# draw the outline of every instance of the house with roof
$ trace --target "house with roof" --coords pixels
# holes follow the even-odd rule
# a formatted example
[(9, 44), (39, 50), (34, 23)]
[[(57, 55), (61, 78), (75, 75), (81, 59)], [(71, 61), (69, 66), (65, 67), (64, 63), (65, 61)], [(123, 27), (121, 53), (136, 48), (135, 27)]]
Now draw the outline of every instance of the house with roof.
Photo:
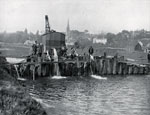
[(135, 45), (134, 50), (137, 51), (143, 51), (144, 49), (143, 50), (144, 46), (143, 43), (141, 41), (137, 41), (139, 42)]
[(138, 41), (137, 42), (134, 48), (135, 51), (142, 51), (148, 53), (150, 50), (150, 38), (144, 38)]
[(105, 38), (93, 38), (93, 43), (107, 44), (105, 43), (107, 43), (107, 39)]

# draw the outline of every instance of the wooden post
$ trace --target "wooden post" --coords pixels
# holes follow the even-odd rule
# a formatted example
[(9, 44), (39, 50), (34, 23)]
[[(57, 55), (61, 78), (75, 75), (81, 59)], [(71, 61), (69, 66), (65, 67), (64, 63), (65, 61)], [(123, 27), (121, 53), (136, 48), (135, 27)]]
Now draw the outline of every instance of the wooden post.
[(143, 74), (147, 74), (145, 72), (145, 68), (148, 66), (144, 66), (143, 69)]
[(140, 67), (140, 74), (143, 74), (143, 67)]
[(49, 71), (48, 69), (49, 73), (49, 77), (51, 77), (51, 63), (49, 63), (48, 65), (49, 67)]
[(117, 58), (115, 56), (113, 59), (112, 65), (113, 63), (113, 67), (112, 71), (113, 75), (116, 75), (117, 71), (116, 72), (117, 64)]
[(76, 60), (77, 72), (78, 77), (80, 74), (80, 68), (79, 57), (76, 57)]
[(105, 65), (106, 61), (107, 60), (103, 59), (102, 66), (102, 75), (105, 75), (106, 73), (106, 63)]
[(110, 74), (113, 75), (113, 58), (111, 58), (110, 61)]
[(144, 68), (144, 74), (148, 74), (149, 73), (148, 69), (149, 71), (149, 67), (147, 66), (145, 67)]
[(12, 75), (12, 71), (11, 64), (9, 65), (10, 67), (10, 75)]
[(35, 80), (35, 65), (33, 68), (33, 80)]
[(111, 59), (107, 58), (107, 62), (106, 60), (107, 64), (107, 74), (110, 75), (111, 73), (111, 66), (110, 62), (111, 64)]
[(140, 68), (141, 67), (137, 66), (137, 74), (140, 74)]
[(133, 74), (135, 74), (136, 76), (137, 72), (137, 66), (135, 64), (133, 67)]
[(102, 74), (105, 75), (107, 74), (107, 65), (106, 61), (107, 55), (105, 51), (104, 53), (103, 60), (103, 64), (102, 69), (103, 67), (102, 72)]
[(132, 73), (132, 65), (128, 65), (128, 74), (131, 75)]
[(141, 74), (145, 75), (143, 74), (146, 74), (144, 72), (144, 68), (147, 66), (143, 65), (141, 70)]
[(99, 71), (100, 76), (102, 74), (103, 66), (103, 61), (102, 57), (99, 61), (99, 68), (100, 66)]
[(95, 61), (95, 65), (96, 71), (95, 69), (96, 74), (99, 74), (100, 67), (98, 66), (100, 66), (99, 61), (100, 60), (96, 58)]
[(127, 73), (127, 64), (125, 63), (123, 63), (123, 69), (122, 67), (123, 71), (123, 75), (126, 75)]
[(38, 64), (34, 65), (36, 69), (37, 66), (37, 72), (39, 77), (43, 76), (42, 75), (42, 64)]
[(122, 62), (118, 63), (119, 68), (118, 66), (119, 69), (118, 74), (121, 75), (122, 75), (122, 63), (120, 63)]

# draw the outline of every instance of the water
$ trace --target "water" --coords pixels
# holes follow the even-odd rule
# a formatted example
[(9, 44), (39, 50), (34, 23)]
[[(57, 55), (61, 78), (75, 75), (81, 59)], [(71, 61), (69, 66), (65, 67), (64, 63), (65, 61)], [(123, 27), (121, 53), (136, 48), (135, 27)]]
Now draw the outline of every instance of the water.
[[(86, 78), (84, 77), (73, 78), (71, 77), (63, 77), (59, 76), (58, 70), (53, 78), (43, 78), (38, 80), (32, 81), (21, 81), (19, 82), (24, 82), (32, 97), (41, 103), (46, 110), (49, 115), (150, 115), (150, 76), (130, 76), (110, 77), (102, 79), (102, 77), (98, 77), (94, 75)], [(16, 62), (15, 58), (8, 58), (9, 61), (13, 63)], [(21, 61), (23, 60), (18, 60)]]
[(16, 58), (10, 57), (6, 57), (7, 62), (12, 63), (18, 63), (25, 62), (25, 58)]
[(150, 76), (123, 76), (121, 77), (108, 77), (107, 80), (102, 80), (89, 77), (90, 78), (79, 77), (81, 78), (74, 78), (58, 79), (44, 78), (34, 81), (26, 81), (26, 85), (30, 92), (30, 95), (42, 104), (46, 110), (49, 115), (150, 115)]

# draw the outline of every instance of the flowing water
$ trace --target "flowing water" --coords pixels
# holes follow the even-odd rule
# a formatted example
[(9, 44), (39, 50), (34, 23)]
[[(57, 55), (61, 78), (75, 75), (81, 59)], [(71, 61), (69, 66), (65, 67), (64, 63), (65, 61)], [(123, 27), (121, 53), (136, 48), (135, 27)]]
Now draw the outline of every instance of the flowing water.
[(150, 115), (150, 76), (121, 76), (119, 77), (108, 77), (107, 80), (97, 79), (90, 77), (82, 77), (74, 78), (76, 77), (71, 77), (64, 79), (41, 78), (41, 79), (34, 81), (26, 81), (25, 83), (28, 89), (29, 89), (30, 95), (42, 104), (46, 110), (49, 115)]
[(26, 86), (29, 91), (31, 96), (35, 99), (41, 103), (46, 110), (49, 115), (150, 115), (150, 75), (144, 76), (116, 76), (118, 77), (113, 76), (113, 77), (109, 76), (107, 79), (103, 79), (103, 77), (99, 77), (94, 75), (89, 77), (77, 77), (79, 78), (71, 77), (65, 77), (57, 76), (60, 74), (58, 73), (52, 78), (43, 78), (33, 81), (19, 81), (25, 84), (23, 85)]

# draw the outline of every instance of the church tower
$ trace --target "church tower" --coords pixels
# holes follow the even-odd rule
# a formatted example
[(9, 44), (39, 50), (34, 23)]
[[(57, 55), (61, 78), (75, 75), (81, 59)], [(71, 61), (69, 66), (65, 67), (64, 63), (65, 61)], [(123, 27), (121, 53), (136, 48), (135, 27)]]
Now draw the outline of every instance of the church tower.
[(70, 30), (69, 19), (68, 21), (66, 31), (66, 41), (69, 42), (71, 37), (70, 34)]
[(68, 19), (67, 28), (67, 33), (70, 32), (70, 28), (69, 21)]

